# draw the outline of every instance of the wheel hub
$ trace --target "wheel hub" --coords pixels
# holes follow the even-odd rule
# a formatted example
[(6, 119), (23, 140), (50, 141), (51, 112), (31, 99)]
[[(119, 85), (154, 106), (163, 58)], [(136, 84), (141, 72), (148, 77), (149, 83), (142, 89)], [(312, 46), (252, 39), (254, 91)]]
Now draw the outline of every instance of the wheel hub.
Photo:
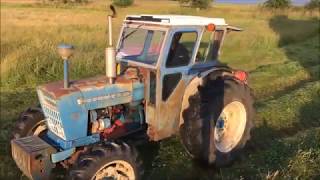
[(108, 179), (123, 180), (130, 180), (135, 179), (134, 172), (133, 168), (132, 167), (129, 163), (122, 160), (117, 160), (109, 163), (104, 166), (99, 170), (97, 172), (93, 178), (91, 179), (96, 180), (104, 180)]
[(221, 113), (221, 114), (216, 123), (215, 129), (216, 127), (217, 131), (217, 136), (216, 140), (219, 142), (220, 142), (224, 134), (226, 127), (226, 121), (227, 121), (226, 117), (224, 113)]
[(216, 148), (221, 152), (228, 152), (232, 150), (239, 142), (241, 139), (245, 129), (246, 125), (246, 111), (244, 106), (241, 102), (237, 101), (234, 101), (225, 106), (219, 117), (216, 122), (215, 126), (214, 127), (214, 139)]

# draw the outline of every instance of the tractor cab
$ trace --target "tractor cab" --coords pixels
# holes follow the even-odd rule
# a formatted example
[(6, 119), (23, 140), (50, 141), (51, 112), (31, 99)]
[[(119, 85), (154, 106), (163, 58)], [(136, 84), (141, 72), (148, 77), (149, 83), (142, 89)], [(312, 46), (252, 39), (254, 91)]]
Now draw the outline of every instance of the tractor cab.
[(191, 79), (195, 76), (195, 73), (199, 73), (201, 69), (205, 70), (218, 64), (218, 55), (225, 34), (231, 27), (226, 24), (224, 19), (220, 18), (212, 18), (189, 16), (182, 16), (172, 15), (168, 16), (158, 15), (132, 15), (126, 17), (124, 22), (116, 51), (116, 58), (122, 69), (126, 67), (138, 67), (142, 73), (145, 82), (146, 120), (149, 125), (148, 130), (149, 136), (154, 140), (158, 140), (172, 135), (178, 129), (181, 103), (186, 87)]

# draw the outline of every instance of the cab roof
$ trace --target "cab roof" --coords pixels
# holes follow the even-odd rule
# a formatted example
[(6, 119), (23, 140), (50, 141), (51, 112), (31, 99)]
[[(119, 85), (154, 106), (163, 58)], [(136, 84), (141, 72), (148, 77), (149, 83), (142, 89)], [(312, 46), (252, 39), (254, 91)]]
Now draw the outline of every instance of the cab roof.
[(142, 14), (140, 15), (130, 15), (126, 16), (125, 21), (128, 22), (146, 22), (151, 24), (168, 25), (176, 26), (177, 25), (190, 25), (201, 26), (205, 26), (209, 24), (213, 24), (217, 26), (225, 26), (227, 25), (224, 19), (222, 18), (212, 18), (197, 16), (176, 15), (158, 15), (146, 14)]

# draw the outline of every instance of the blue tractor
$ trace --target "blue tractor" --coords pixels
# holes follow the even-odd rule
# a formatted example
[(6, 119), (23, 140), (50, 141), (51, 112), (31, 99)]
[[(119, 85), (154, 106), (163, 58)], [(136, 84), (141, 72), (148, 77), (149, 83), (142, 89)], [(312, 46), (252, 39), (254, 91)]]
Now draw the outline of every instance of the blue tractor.
[(250, 138), (250, 132), (253, 126), (253, 100), (247, 80), (247, 72), (233, 69), (223, 64), (218, 61), (221, 46), (226, 34), (232, 31), (240, 31), (240, 29), (228, 25), (223, 18), (213, 18), (190, 16), (166, 15), (130, 15), (125, 18), (116, 48), (112, 45), (112, 22), (113, 14), (108, 16), (109, 21), (109, 44), (105, 51), (106, 59), (106, 75), (85, 79), (70, 81), (68, 75), (68, 62), (74, 51), (73, 46), (64, 44), (58, 47), (58, 51), (64, 61), (64, 81), (53, 82), (39, 86), (37, 90), (40, 106), (35, 108), (30, 108), (23, 112), (17, 122), (13, 133), (14, 137), (11, 142), (13, 159), (24, 174), (31, 179), (47, 179), (52, 175), (52, 171), (57, 165), (61, 165), (67, 169), (67, 179), (141, 179), (143, 170), (135, 146), (135, 141), (159, 141), (177, 134), (181, 137), (182, 143), (191, 157), (206, 164), (220, 166), (229, 164), (234, 160), (235, 156), (244, 146)]

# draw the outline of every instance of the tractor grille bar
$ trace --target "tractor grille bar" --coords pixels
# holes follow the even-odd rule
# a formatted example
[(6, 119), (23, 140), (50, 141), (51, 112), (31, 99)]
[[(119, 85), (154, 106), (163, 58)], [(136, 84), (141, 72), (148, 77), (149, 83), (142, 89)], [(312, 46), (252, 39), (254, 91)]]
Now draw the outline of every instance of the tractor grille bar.
[(45, 104), (43, 104), (43, 110), (47, 119), (47, 124), (50, 131), (51, 131), (61, 138), (65, 140), (67, 140), (66, 139), (62, 123), (60, 116), (60, 113), (56, 110), (55, 110), (49, 106)]

